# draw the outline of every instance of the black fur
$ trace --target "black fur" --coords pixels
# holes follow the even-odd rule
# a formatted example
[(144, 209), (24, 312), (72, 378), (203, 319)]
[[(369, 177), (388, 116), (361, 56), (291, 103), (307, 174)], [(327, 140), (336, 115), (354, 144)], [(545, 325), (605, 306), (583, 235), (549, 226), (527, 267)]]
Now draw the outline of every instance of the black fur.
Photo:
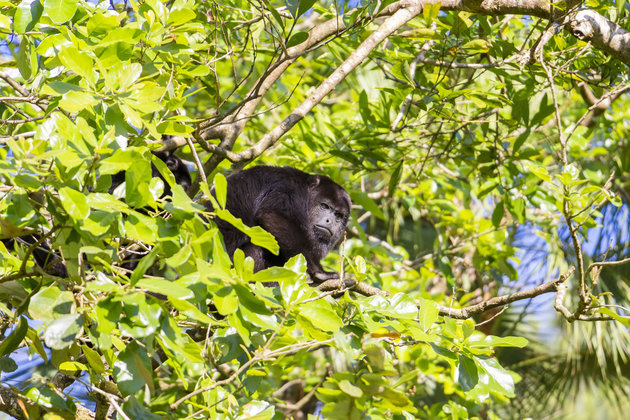
[[(68, 273), (59, 253), (51, 248), (49, 241), (42, 241), (38, 246), (34, 248), (32, 254), (36, 264), (49, 274), (60, 277), (68, 278)], [(173, 174), (177, 183), (183, 187), (186, 192), (191, 187), (191, 177), (188, 169), (181, 159), (176, 156), (173, 152), (168, 151), (153, 153), (159, 158), (164, 161)], [(1, 239), (8, 251), (12, 252), (16, 245), (28, 248), (38, 242), (41, 236), (37, 235), (28, 235), (20, 237)], [(109, 190), (110, 194), (117, 187), (125, 181), (125, 171), (112, 175), (112, 184)], [(152, 177), (160, 177), (164, 182), (164, 190), (163, 197), (171, 195), (172, 192), (170, 187), (152, 163)], [(128, 260), (126, 259), (123, 265), (129, 269), (133, 269), (137, 265), (137, 261)]]
[(260, 226), (275, 237), (280, 247), (280, 255), (274, 255), (270, 252), (251, 243), (250, 238), (230, 224), (219, 219), (215, 220), (223, 236), (228, 253), (232, 256), (236, 249), (240, 249), (255, 260), (255, 272), (269, 267), (284, 265), (288, 259), (300, 253), (304, 255), (307, 262), (309, 274), (314, 282), (322, 282), (326, 280), (338, 278), (338, 274), (324, 271), (320, 262), (341, 240), (347, 224), (351, 203), (349, 195), (343, 188), (326, 176), (320, 175), (311, 175), (294, 168), (284, 167), (257, 166), (231, 175), (227, 178), (227, 197), (226, 208), (248, 226)]
[[(175, 178), (177, 184), (181, 185), (186, 192), (187, 192), (191, 185), (191, 177), (187, 167), (180, 158), (170, 151), (165, 151), (163, 152), (153, 152), (153, 154), (163, 161), (171, 171)], [(111, 193), (125, 181), (125, 172), (122, 171), (112, 175), (112, 184), (108, 191)], [(169, 185), (157, 169), (155, 165), (151, 164), (152, 173), (152, 177), (157, 177), (163, 180), (164, 184), (164, 191), (163, 196), (168, 196), (173, 194)]]

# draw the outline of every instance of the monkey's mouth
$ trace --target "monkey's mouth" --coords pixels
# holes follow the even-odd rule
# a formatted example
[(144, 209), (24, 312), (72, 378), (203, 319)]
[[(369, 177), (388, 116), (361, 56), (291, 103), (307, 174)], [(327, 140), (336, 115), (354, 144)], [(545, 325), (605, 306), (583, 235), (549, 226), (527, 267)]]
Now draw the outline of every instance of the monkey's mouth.
[(324, 237), (328, 238), (332, 237), (332, 231), (328, 228), (324, 226), (320, 225), (314, 225), (314, 229), (317, 234)]

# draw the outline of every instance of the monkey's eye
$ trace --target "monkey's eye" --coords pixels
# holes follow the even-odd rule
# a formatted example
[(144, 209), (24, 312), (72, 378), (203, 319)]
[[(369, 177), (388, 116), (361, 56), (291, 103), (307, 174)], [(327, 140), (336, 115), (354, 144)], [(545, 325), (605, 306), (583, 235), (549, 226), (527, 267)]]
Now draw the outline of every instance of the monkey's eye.
[(330, 206), (325, 203), (320, 203), (320, 208), (324, 210), (329, 210), (330, 208)]
[(344, 217), (343, 213), (337, 211), (336, 213), (335, 211), (335, 216), (338, 220), (342, 220)]

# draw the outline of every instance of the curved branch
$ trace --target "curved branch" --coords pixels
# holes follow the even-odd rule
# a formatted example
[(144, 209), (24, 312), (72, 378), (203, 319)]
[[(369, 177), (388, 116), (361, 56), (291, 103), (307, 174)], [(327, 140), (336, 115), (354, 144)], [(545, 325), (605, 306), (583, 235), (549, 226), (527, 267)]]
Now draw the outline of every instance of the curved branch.
[(532, 298), (545, 293), (556, 292), (559, 286), (564, 283), (569, 276), (573, 273), (574, 269), (572, 266), (566, 273), (553, 280), (528, 290), (516, 292), (508, 295), (498, 296), (471, 306), (459, 309), (447, 307), (442, 305), (437, 305), (439, 310), (440, 315), (458, 319), (467, 319), (473, 316), (494, 308), (500, 307), (516, 301)]
[(435, 1), (414, 1), (406, 7), (402, 7), (383, 22), (381, 26), (374, 32), (326, 79), (315, 89), (307, 99), (294, 109), (292, 113), (268, 133), (255, 145), (234, 155), (239, 161), (250, 160), (258, 156), (273, 145), (288, 131), (301, 120), (329, 93), (371, 53), (378, 45), (395, 31), (421, 12), (424, 3), (431, 3)]
[[(380, 27), (366, 39), (350, 57), (317, 88), (310, 97), (252, 147), (238, 153), (231, 152), (236, 141), (265, 94), (297, 57), (336, 33), (347, 29), (343, 22), (343, 16), (338, 16), (311, 29), (308, 39), (302, 43), (286, 50), (285, 54), (269, 67), (268, 71), (260, 78), (243, 103), (221, 121), (207, 121), (200, 124), (196, 131), (199, 142), (214, 138), (222, 138), (219, 146), (204, 144), (213, 155), (204, 165), (204, 172), (211, 173), (226, 158), (234, 162), (244, 162), (255, 158), (271, 147), (289, 130), (319, 103), (342, 80), (359, 65), (376, 46), (408, 21), (419, 14), (425, 5), (440, 3), (441, 9), (445, 11), (461, 11), (494, 16), (511, 14), (518, 15), (536, 16), (553, 22), (562, 17), (566, 18), (563, 11), (553, 7), (550, 0), (444, 0), (440, 2), (433, 0), (402, 0), (386, 6), (377, 16), (386, 18)], [(580, 11), (568, 17), (570, 32), (580, 39), (589, 40), (592, 45), (609, 53), (630, 66), (630, 34), (613, 22), (593, 11)], [(572, 0), (567, 2), (567, 6), (573, 6), (579, 2)], [(191, 190), (192, 195), (197, 192), (196, 183)], [(164, 147), (169, 148), (177, 144), (173, 143)], [(184, 141), (178, 141), (177, 145), (183, 145)]]
[(571, 16), (570, 23), (572, 34), (577, 38), (584, 41), (590, 41), (593, 46), (607, 53), (623, 62), (627, 65), (630, 65), (630, 33), (615, 23), (607, 19), (603, 16), (592, 10), (580, 10)]

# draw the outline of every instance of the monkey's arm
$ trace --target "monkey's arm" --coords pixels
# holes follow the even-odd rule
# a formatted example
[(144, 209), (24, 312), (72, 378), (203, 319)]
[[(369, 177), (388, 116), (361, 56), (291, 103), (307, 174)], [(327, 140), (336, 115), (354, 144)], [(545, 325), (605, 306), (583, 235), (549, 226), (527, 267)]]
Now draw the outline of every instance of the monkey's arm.
[(306, 260), (308, 273), (314, 282), (320, 283), (327, 280), (339, 278), (338, 274), (333, 272), (326, 272), (321, 265), (320, 260), (322, 257), (321, 253), (316, 244), (312, 244), (303, 224), (291, 217), (279, 212), (268, 212), (257, 215), (257, 221), (265, 230), (273, 235), (278, 242), (280, 249), (280, 258), (285, 261), (298, 254), (303, 254)]

